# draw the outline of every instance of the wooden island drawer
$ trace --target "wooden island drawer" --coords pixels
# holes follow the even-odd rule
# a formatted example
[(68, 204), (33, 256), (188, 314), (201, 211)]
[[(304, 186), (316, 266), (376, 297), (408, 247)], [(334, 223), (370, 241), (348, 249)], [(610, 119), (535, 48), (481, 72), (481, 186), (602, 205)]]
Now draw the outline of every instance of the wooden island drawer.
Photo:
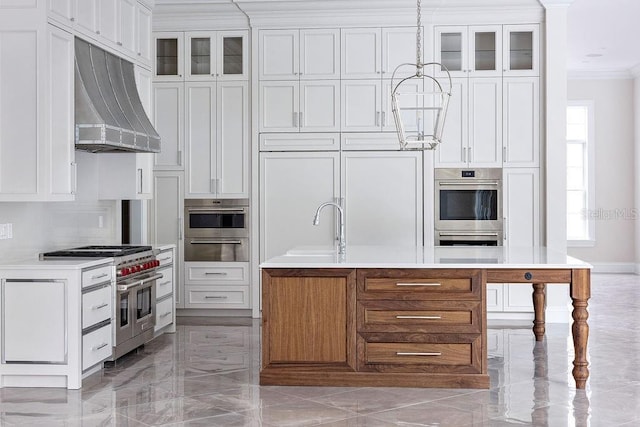
[(357, 274), (358, 292), (358, 299), (394, 299), (399, 300), (418, 299), (440, 300), (453, 299), (470, 299), (479, 300), (481, 296), (481, 272), (477, 270), (430, 270), (417, 269), (413, 270), (375, 269), (360, 269)]
[(482, 329), (482, 307), (479, 302), (471, 301), (439, 301), (435, 302), (419, 301), (383, 301), (375, 300), (359, 302), (357, 306), (357, 323), (359, 332), (408, 332), (431, 333), (480, 333)]
[(480, 373), (482, 369), (482, 339), (480, 334), (463, 334), (443, 336), (434, 335), (418, 336), (414, 334), (359, 334), (358, 339), (358, 369), (362, 371), (391, 372), (421, 372), (444, 373)]

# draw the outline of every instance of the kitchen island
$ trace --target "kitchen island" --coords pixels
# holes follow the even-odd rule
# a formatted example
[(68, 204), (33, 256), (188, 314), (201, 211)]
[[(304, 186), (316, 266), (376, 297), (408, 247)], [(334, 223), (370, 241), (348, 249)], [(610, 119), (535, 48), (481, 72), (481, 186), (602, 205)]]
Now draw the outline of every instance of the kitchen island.
[(565, 254), (541, 247), (419, 247), (351, 246), (341, 255), (333, 248), (297, 248), (261, 263), (263, 316), (261, 385), (389, 386), (468, 388), (488, 388), (486, 297), (486, 283), (518, 283), (531, 286), (535, 313), (533, 331), (537, 340), (542, 340), (545, 332), (546, 284), (567, 284), (573, 306), (572, 330), (575, 352), (572, 372), (578, 389), (584, 388), (589, 375), (587, 358), (588, 318), (587, 306), (590, 295), (590, 265)]

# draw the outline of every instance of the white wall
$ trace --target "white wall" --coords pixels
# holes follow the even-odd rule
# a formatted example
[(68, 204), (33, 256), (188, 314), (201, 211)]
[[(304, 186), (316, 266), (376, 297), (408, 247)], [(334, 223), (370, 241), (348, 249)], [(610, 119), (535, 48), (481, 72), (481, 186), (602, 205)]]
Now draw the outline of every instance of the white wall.
[[(594, 105), (595, 183), (595, 209), (597, 218), (595, 222), (595, 247), (568, 248), (569, 254), (595, 264), (609, 264), (628, 263), (630, 267), (635, 261), (635, 226), (638, 221), (631, 218), (635, 212), (634, 131), (634, 84), (632, 79), (569, 79), (568, 84), (568, 100), (592, 100)], [(621, 210), (632, 215), (617, 215), (615, 210)]]
[(64, 202), (46, 203), (42, 202), (24, 203), (8, 202), (0, 204), (0, 224), (13, 223), (13, 239), (0, 240), (0, 264), (20, 259), (37, 257), (40, 252), (89, 244), (118, 244), (120, 240), (120, 224), (119, 203), (115, 201), (91, 201), (87, 202)]

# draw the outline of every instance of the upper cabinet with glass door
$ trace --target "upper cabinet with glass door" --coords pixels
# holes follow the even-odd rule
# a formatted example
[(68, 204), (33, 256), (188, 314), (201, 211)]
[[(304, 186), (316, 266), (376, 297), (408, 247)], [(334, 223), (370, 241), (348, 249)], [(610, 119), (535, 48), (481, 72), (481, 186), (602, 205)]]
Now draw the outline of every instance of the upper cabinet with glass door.
[(191, 32), (181, 33), (155, 33), (156, 58), (155, 69), (155, 77), (157, 81), (185, 81), (248, 80), (248, 32), (244, 30), (232, 31)]
[[(452, 77), (461, 77), (502, 76), (502, 26), (497, 25), (487, 26), (435, 26), (435, 61), (441, 63), (450, 73)], [(437, 74), (444, 74), (442, 71)]]
[(539, 27), (536, 23), (529, 25), (503, 25), (503, 74), (506, 76), (539, 76)]

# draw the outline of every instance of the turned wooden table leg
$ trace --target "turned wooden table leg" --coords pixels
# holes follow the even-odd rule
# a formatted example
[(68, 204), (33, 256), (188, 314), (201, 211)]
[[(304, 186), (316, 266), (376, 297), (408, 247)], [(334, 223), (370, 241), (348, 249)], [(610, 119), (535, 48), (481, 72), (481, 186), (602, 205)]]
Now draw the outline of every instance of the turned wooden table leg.
[(589, 375), (587, 356), (587, 347), (589, 328), (587, 321), (588, 317), (587, 307), (590, 296), (590, 271), (585, 269), (581, 269), (572, 271), (571, 295), (573, 307), (572, 315), (573, 319), (572, 332), (574, 344), (575, 358), (573, 363), (574, 367), (572, 371), (576, 384), (576, 389), (584, 389)]
[(533, 294), (532, 296), (533, 300), (534, 312), (533, 331), (537, 342), (538, 341), (542, 341), (545, 333), (545, 319), (546, 297), (546, 285), (543, 283), (533, 283)]

